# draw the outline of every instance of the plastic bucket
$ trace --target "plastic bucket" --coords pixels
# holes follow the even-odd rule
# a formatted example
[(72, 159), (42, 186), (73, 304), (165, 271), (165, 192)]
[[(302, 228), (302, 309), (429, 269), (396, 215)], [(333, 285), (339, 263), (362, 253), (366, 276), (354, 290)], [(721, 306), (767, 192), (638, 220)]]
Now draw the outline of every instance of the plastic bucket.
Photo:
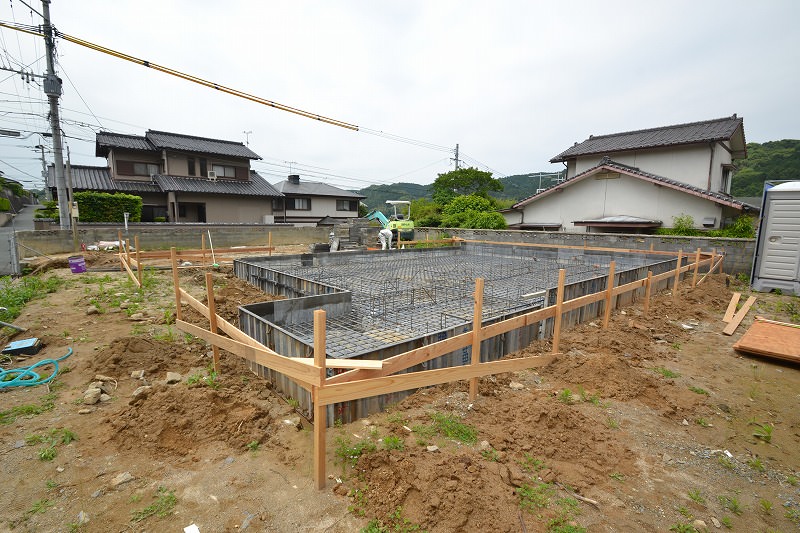
[(68, 259), (69, 266), (72, 273), (76, 274), (86, 272), (86, 266), (85, 261), (83, 256), (70, 256)]

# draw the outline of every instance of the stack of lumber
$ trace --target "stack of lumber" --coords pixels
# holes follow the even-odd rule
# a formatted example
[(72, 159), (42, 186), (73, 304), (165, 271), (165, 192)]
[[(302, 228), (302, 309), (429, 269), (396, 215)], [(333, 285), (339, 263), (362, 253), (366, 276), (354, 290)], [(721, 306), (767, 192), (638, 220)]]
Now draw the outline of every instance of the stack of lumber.
[(800, 325), (773, 321), (757, 316), (755, 321), (745, 334), (733, 345), (734, 350), (743, 353), (775, 358), (795, 362), (800, 362)]

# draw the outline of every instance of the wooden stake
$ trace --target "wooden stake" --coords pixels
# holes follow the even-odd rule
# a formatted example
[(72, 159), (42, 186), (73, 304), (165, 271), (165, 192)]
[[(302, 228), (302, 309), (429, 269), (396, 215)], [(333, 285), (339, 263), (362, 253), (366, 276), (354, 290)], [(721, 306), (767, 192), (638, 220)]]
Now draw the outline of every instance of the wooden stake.
[(125, 251), (126, 261), (129, 268), (131, 263), (130, 258), (130, 252), (129, 247), (130, 249), (129, 240), (125, 238)]
[(205, 267), (206, 265), (206, 237), (205, 233), (201, 233), (201, 242), (202, 262), (202, 266)]
[(268, 255), (271, 256), (272, 254), (272, 236), (271, 232), (268, 232), (268, 246), (269, 250)]
[(120, 270), (124, 272), (126, 270), (125, 269), (122, 263), (123, 259), (122, 252), (123, 254), (123, 245), (122, 234), (121, 230), (118, 230), (118, 251), (120, 259)]
[(170, 250), (173, 281), (176, 301), (176, 320), (182, 320), (182, 316), (181, 297), (178, 273), (177, 256), (176, 248), (171, 246)]
[[(312, 390), (312, 396), (314, 415), (314, 473), (315, 483), (318, 490), (324, 489), (326, 485), (326, 442), (327, 408), (319, 401), (319, 387), (314, 386)], [(324, 385), (324, 380), (326, 376), (325, 360), (326, 356), (326, 311), (319, 309), (314, 312), (314, 366), (319, 368), (321, 381)]]
[(646, 318), (649, 312), (650, 300), (652, 288), (652, 271), (649, 269), (645, 286), (645, 299), (643, 305), (643, 314)]
[(611, 306), (615, 277), (615, 261), (611, 261), (609, 267), (605, 300), (604, 316), (602, 329), (607, 329), (609, 323), (611, 312)]
[(700, 261), (701, 253), (701, 248), (697, 248), (695, 256), (695, 260), (692, 281), (692, 288), (695, 288), (697, 283), (697, 279)]
[(134, 235), (134, 243), (136, 257), (137, 267), (137, 274), (139, 286), (140, 290), (142, 288), (143, 278), (143, 269), (141, 264), (140, 255), (140, 251), (139, 240), (138, 235)]
[(560, 269), (559, 272), (557, 295), (555, 307), (554, 326), (552, 349), (552, 353), (554, 354), (558, 353), (559, 349), (562, 317), (562, 312), (564, 297), (565, 269)]
[(682, 254), (682, 250), (679, 250), (677, 258), (677, 262), (674, 276), (673, 285), (673, 296), (672, 294), (673, 301), (677, 300), (679, 279), (681, 271), (683, 255)]
[[(475, 287), (474, 298), (473, 328), (472, 333), (472, 349), (471, 364), (476, 365), (480, 363), (481, 330), (482, 328), (482, 309), (484, 290), (484, 278), (477, 278)], [(478, 377), (470, 379), (469, 395), (471, 401), (475, 400), (477, 396), (478, 384)]]
[[(210, 330), (213, 334), (217, 334), (218, 327), (213, 287), (213, 277), (211, 272), (207, 272), (205, 278), (206, 282), (207, 304), (209, 311), (209, 318)], [(219, 363), (219, 349), (216, 345), (212, 345), (213, 355), (213, 363), (214, 371), (218, 373), (220, 372)]]

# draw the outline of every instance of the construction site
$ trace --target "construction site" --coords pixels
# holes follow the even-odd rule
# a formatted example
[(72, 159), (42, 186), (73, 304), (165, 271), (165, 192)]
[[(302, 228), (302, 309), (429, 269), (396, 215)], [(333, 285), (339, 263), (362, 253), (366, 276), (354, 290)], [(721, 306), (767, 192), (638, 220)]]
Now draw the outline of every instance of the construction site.
[[(327, 356), (331, 358), (381, 360), (472, 330), (475, 279), (485, 280), (481, 320), (485, 326), (555, 304), (560, 268), (565, 271), (565, 297), (574, 298), (606, 290), (610, 262), (616, 262), (615, 286), (646, 277), (648, 270), (657, 275), (675, 268), (676, 258), (663, 255), (604, 250), (530, 247), (464, 242), (458, 246), (426, 249), (413, 248), (381, 252), (347, 252), (332, 254), (308, 254), (238, 259), (234, 262), (234, 274), (268, 294), (280, 294), (287, 299), (246, 305), (240, 308), (240, 329), (259, 342), (288, 357), (310, 357), (314, 350), (313, 309), (324, 309), (327, 314)], [(480, 361), (493, 361), (527, 346), (534, 340), (552, 337), (554, 320), (550, 318), (514, 329), (482, 343)], [(381, 410), (409, 393), (403, 392), (332, 406), (327, 419), (348, 422)], [(279, 373), (256, 365), (255, 370), (277, 384), (280, 390), (299, 401), (310, 416), (310, 397), (295, 383)], [(412, 367), (409, 371), (435, 369), (470, 364), (472, 347), (465, 347)], [(596, 318), (603, 309), (601, 304), (593, 304), (564, 315), (565, 324), (570, 325)], [(630, 302), (636, 294), (628, 294), (619, 304)]]

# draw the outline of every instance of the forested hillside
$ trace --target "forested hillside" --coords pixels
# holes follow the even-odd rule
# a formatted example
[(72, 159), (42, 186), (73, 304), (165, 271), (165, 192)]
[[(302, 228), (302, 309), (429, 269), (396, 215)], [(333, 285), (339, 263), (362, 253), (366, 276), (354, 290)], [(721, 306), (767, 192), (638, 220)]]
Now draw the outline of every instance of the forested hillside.
[(736, 162), (739, 167), (734, 176), (731, 187), (731, 194), (736, 197), (761, 196), (763, 192), (763, 182), (770, 180), (800, 180), (800, 140), (781, 140), (762, 143), (747, 143), (747, 159)]
[[(371, 209), (385, 207), (386, 200), (414, 200), (423, 198), (431, 199), (432, 190), (430, 185), (422, 185), (411, 183), (397, 183), (389, 185), (373, 185), (355, 192), (365, 195), (364, 203)], [(496, 198), (518, 201), (533, 195), (540, 188), (546, 188), (555, 183), (560, 173), (537, 172), (527, 174), (510, 176), (498, 179), (504, 186), (503, 191), (491, 192), (490, 195)]]

